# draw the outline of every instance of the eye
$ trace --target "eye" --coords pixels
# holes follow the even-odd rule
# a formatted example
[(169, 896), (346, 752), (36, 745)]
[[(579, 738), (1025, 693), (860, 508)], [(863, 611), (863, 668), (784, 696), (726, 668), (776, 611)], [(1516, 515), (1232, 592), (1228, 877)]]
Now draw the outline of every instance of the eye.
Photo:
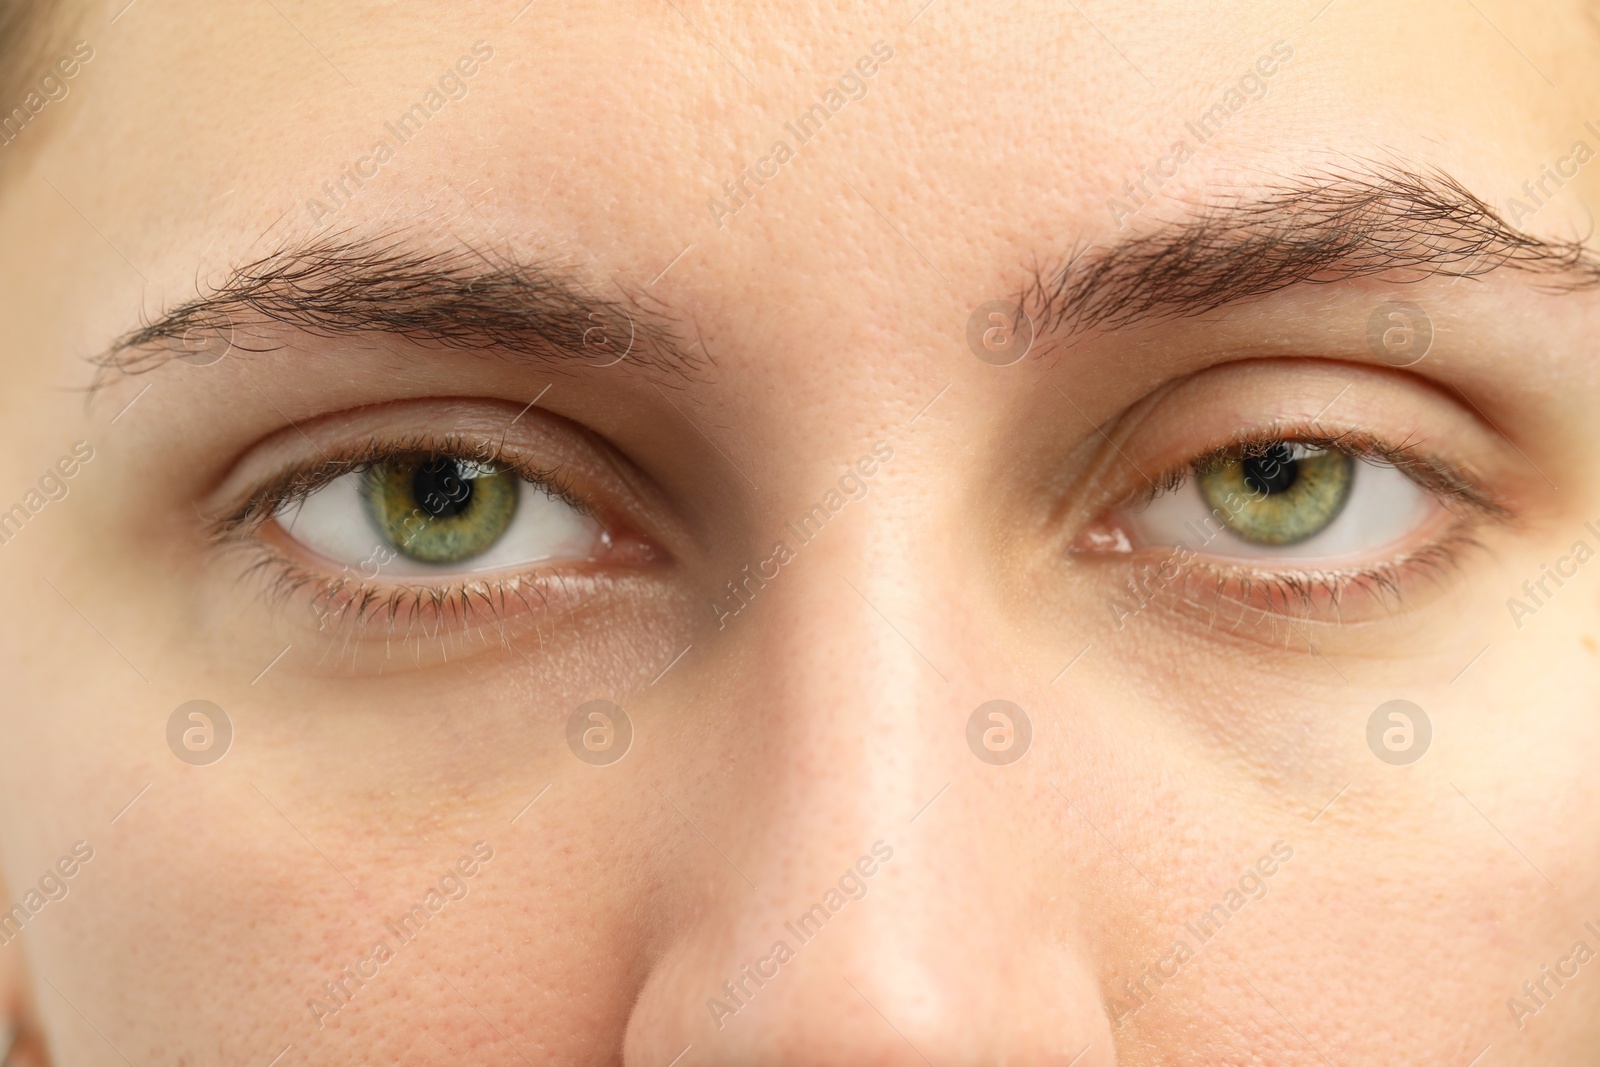
[(418, 451), (380, 458), (301, 493), (275, 513), (274, 520), (289, 538), (326, 559), (373, 579), (379, 573), (410, 575), (490, 571), (544, 561), (591, 559), (607, 542), (601, 525), (548, 485), (542, 485), (498, 464), (434, 451)]
[[(1263, 448), (1231, 450), (1197, 474), (1196, 482), (1201, 494), (1215, 516), (1220, 510), (1229, 529), (1247, 542), (1270, 545), (1296, 544), (1323, 532), (1339, 516), (1350, 496), (1354, 479), (1354, 461), (1347, 455), (1335, 451), (1279, 442)], [(1244, 502), (1235, 509), (1234, 501)]]
[(1143, 505), (1124, 510), (1117, 523), (1132, 549), (1182, 545), (1202, 555), (1243, 560), (1325, 566), (1368, 559), (1413, 537), (1444, 511), (1435, 493), (1382, 457), (1354, 454), (1338, 445), (1278, 439), (1233, 446), (1194, 461), (1189, 470), (1171, 478)]
[(416, 455), (375, 464), (363, 477), (362, 493), (368, 516), (386, 541), (408, 559), (429, 564), (458, 564), (482, 555), (500, 539), (517, 515), (520, 494), (518, 478), (487, 464), (436, 455)]

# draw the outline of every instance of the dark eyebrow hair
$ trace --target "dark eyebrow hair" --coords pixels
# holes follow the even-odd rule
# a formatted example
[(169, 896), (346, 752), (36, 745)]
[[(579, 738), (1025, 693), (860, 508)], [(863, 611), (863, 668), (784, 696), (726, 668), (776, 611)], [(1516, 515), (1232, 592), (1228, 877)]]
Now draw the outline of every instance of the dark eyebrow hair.
[(629, 362), (688, 374), (699, 362), (679, 339), (674, 319), (657, 300), (619, 288), (617, 296), (601, 296), (573, 272), (555, 266), (522, 262), (467, 246), (422, 251), (400, 236), (361, 240), (338, 235), (267, 255), (231, 270), (221, 283), (201, 285), (199, 295), (122, 334), (95, 361), (105, 371), (140, 373), (162, 365), (184, 350), (174, 346), (186, 337), (224, 334), (238, 351), (271, 351), (284, 345), (262, 338), (254, 347), (235, 336), (259, 325), (279, 325), (313, 336), (389, 335), (439, 349), (497, 352), (605, 365), (625, 351)]
[(1324, 284), (1369, 277), (1409, 283), (1436, 276), (1469, 278), (1506, 268), (1538, 275), (1552, 292), (1600, 287), (1600, 258), (1579, 239), (1562, 241), (1539, 238), (1518, 230), (1461, 183), (1443, 172), (1365, 166), (1284, 180), (1261, 191), (1207, 202), (1176, 221), (1165, 221), (1102, 247), (1089, 246), (1050, 276), (1037, 269), (1020, 302), (1033, 313), (1039, 329), (1069, 336), (1094, 328), (1122, 328), (1145, 322), (1202, 315), (1237, 301), (1264, 296), (1304, 283)]

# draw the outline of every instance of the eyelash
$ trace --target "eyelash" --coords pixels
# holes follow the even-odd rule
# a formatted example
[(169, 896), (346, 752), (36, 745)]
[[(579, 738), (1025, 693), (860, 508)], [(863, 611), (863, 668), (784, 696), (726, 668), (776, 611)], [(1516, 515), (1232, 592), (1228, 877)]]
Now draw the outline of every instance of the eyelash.
[[(380, 586), (352, 577), (319, 572), (258, 536), (283, 511), (346, 474), (367, 472), (378, 464), (403, 454), (426, 453), (468, 462), (491, 463), (559, 499), (581, 513), (595, 518), (595, 509), (575, 491), (559, 469), (536, 466), (511, 447), (449, 434), (412, 436), (386, 440), (374, 438), (332, 456), (291, 467), (253, 491), (247, 499), (211, 524), (212, 543), (253, 554), (240, 581), (265, 575), (264, 598), (278, 606), (311, 591), (310, 609), (323, 629), (331, 616), (336, 624), (350, 623), (358, 634), (376, 621), (384, 622), (387, 635), (393, 638), (402, 619), (409, 623), (401, 638), (411, 637), (411, 627), (421, 624), (427, 637), (439, 637), (450, 620), (469, 622), (482, 614), (493, 627), (505, 615), (508, 601), (516, 600), (526, 609), (548, 608), (577, 576), (550, 567), (468, 581), (457, 578), (444, 585), (397, 583)], [(593, 583), (603, 580), (598, 574), (583, 576), (582, 581)]]
[[(1370, 596), (1377, 603), (1402, 601), (1408, 572), (1436, 580), (1451, 572), (1466, 552), (1483, 546), (1474, 533), (1477, 521), (1511, 522), (1513, 514), (1458, 467), (1421, 451), (1414, 442), (1391, 443), (1370, 432), (1355, 430), (1332, 434), (1308, 428), (1272, 428), (1239, 436), (1171, 468), (1126, 499), (1117, 511), (1139, 508), (1221, 464), (1231, 454), (1263, 454), (1279, 444), (1294, 444), (1340, 452), (1356, 460), (1393, 466), (1459, 516), (1436, 540), (1403, 556), (1352, 570), (1280, 569), (1203, 559), (1183, 565), (1183, 572), (1174, 582), (1181, 602), (1208, 612), (1211, 625), (1215, 625), (1217, 609), (1227, 602), (1255, 612), (1259, 619), (1308, 618), (1318, 602), (1326, 602), (1338, 611), (1351, 593)], [(1192, 598), (1187, 587), (1198, 577), (1210, 582), (1209, 605)]]
[(304, 499), (342, 475), (366, 472), (376, 465), (400, 455), (430, 453), (460, 461), (492, 463), (528, 481), (586, 515), (593, 515), (593, 509), (573, 490), (558, 468), (537, 468), (503, 442), (492, 446), (483, 438), (475, 442), (459, 435), (418, 435), (392, 440), (372, 439), (338, 455), (292, 467), (254, 491), (245, 502), (213, 524), (214, 535), (224, 538), (259, 527), (287, 506)]

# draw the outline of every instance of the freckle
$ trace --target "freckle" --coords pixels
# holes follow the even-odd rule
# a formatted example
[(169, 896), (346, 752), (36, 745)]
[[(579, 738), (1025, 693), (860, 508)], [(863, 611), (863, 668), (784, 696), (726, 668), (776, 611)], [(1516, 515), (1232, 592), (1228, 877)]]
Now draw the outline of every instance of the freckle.
[(1583, 646), (1590, 652), (1593, 653), (1600, 651), (1600, 646), (1597, 645), (1593, 637), (1585, 634), (1582, 639)]

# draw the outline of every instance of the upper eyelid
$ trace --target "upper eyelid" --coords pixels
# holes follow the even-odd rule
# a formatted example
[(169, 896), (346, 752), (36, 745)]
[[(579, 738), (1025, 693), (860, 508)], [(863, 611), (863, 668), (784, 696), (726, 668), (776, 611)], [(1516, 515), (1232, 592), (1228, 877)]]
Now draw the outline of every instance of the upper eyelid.
[(1504, 504), (1455, 465), (1424, 451), (1420, 444), (1407, 440), (1396, 445), (1369, 431), (1349, 431), (1334, 433), (1295, 431), (1291, 425), (1238, 435), (1225, 444), (1205, 451), (1163, 472), (1121, 506), (1126, 509), (1150, 502), (1157, 494), (1176, 490), (1207, 461), (1216, 461), (1234, 449), (1288, 442), (1333, 449), (1367, 462), (1382, 462), (1394, 467), (1445, 503), (1461, 505), (1492, 519), (1509, 522), (1513, 514)]
[(390, 441), (374, 438), (342, 454), (291, 466), (255, 488), (244, 500), (211, 520), (213, 536), (224, 539), (246, 532), (269, 520), (280, 509), (315, 492), (342, 476), (363, 471), (390, 457), (423, 452), (432, 452), (458, 459), (493, 462), (564, 501), (580, 513), (593, 515), (594, 507), (571, 487), (558, 468), (539, 467), (527, 461), (523, 451), (509, 446), (503, 441), (493, 447), (482, 441), (475, 444), (453, 434), (434, 438), (419, 436)]

